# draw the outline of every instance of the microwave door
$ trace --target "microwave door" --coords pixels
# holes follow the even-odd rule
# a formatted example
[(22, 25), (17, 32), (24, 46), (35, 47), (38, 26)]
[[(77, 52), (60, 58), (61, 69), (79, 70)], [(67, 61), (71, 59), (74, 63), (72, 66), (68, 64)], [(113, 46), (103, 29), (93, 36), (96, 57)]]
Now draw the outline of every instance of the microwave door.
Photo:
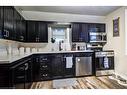
[(91, 35), (90, 38), (90, 42), (102, 42), (102, 36), (100, 35)]
[(96, 41), (96, 36), (95, 35), (91, 35), (90, 38), (90, 42), (95, 41)]

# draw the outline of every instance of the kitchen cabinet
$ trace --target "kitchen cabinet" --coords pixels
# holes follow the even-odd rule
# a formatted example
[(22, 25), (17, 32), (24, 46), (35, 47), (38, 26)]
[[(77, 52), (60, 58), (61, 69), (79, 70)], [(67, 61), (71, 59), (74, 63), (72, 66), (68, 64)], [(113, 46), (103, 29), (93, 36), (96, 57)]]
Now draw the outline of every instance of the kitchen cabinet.
[(103, 24), (99, 23), (89, 23), (88, 26), (88, 31), (91, 32), (106, 32), (105, 28), (105, 24), (101, 23)]
[[(64, 61), (63, 59), (64, 67), (64, 77), (74, 77), (75, 75), (75, 65), (74, 54), (72, 53), (65, 53), (67, 54), (63, 54)], [(72, 64), (68, 63), (67, 59), (68, 60), (69, 60), (70, 63), (72, 60)], [(68, 68), (68, 66), (69, 66), (69, 67)]]
[(88, 28), (88, 24), (84, 23), (82, 24), (81, 25), (81, 30), (80, 34), (79, 41), (83, 41), (87, 43), (89, 42), (89, 35)]
[(4, 6), (3, 9), (3, 21), (4, 19), (3, 28), (3, 38), (11, 40), (15, 39), (15, 35), (13, 35), (14, 33), (14, 28), (13, 30), (14, 26), (13, 28), (14, 24), (14, 8), (10, 6)]
[(15, 37), (16, 35), (15, 40), (23, 42), (26, 40), (26, 22), (22, 16), (15, 10), (14, 11), (14, 29), (15, 35), (14, 33)]
[[(23, 89), (28, 88), (31, 86), (32, 82), (36, 82), (46, 80), (58, 79), (61, 78), (76, 77), (76, 69), (77, 63), (76, 59), (79, 58), (81, 62), (82, 58), (83, 60), (83, 62), (90, 63), (92, 67), (91, 66), (92, 70), (91, 75), (95, 75), (95, 61), (94, 52), (78, 52), (74, 53), (62, 53), (38, 54), (34, 54), (31, 56), (26, 57), (16, 61), (12, 63), (0, 64), (0, 88), (8, 88)], [(67, 65), (71, 62), (70, 60), (72, 59), (72, 62), (71, 67), (69, 64), (69, 68)], [(86, 74), (82, 74), (82, 76), (85, 76)], [(88, 61), (89, 57), (91, 61)], [(82, 66), (81, 69), (83, 69)], [(87, 74), (88, 76), (89, 74), (89, 73)], [(68, 59), (69, 61), (67, 61)], [(80, 76), (79, 74), (78, 76)], [(87, 61), (84, 61), (85, 60)]]
[[(73, 54), (72, 54), (66, 53), (68, 54), (42, 54), (34, 55), (33, 58), (33, 81), (38, 81), (47, 80), (61, 78), (70, 77), (74, 77), (75, 73), (75, 69), (74, 69), (75, 67)], [(65, 63), (68, 61), (66, 61), (68, 57), (72, 57), (72, 67), (67, 68), (66, 65), (69, 63)]]
[(32, 79), (33, 81), (32, 76), (32, 62), (31, 57), (27, 57), (22, 59), (21, 59), (11, 63), (6, 63), (0, 64), (0, 77), (1, 75), (0, 80), (0, 88), (1, 88), (4, 89), (2, 88), (8, 89), (8, 88), (23, 89), (30, 88), (30, 87), (32, 83)]
[(65, 67), (65, 65), (63, 61), (65, 61), (63, 59), (63, 55), (61, 54), (57, 54), (53, 56), (52, 59), (52, 74), (53, 78), (60, 78), (64, 77)]
[(72, 26), (72, 42), (88, 42), (88, 24), (82, 23), (73, 23)]
[(41, 42), (48, 42), (48, 23), (46, 22), (38, 22), (38, 35), (37, 33), (38, 37), (38, 41)]
[(81, 28), (81, 25), (79, 24), (72, 24), (72, 42), (78, 42), (79, 40), (79, 33), (81, 30), (80, 26)]
[(48, 42), (48, 27), (46, 22), (34, 21), (27, 21), (27, 42)]
[(36, 34), (37, 31), (35, 30), (37, 29), (36, 26), (37, 28), (36, 23), (35, 21), (27, 21), (27, 42), (36, 42), (37, 41)]
[(34, 62), (33, 67), (33, 81), (39, 81), (52, 79), (52, 73), (51, 75), (52, 71), (51, 65), (52, 67), (51, 63), (52, 65), (51, 60), (51, 55), (45, 54), (41, 54), (39, 55), (34, 55), (33, 64)]
[(0, 10), (0, 38), (11, 40), (25, 42), (26, 38), (26, 24), (25, 20), (17, 11), (14, 7), (10, 6), (4, 6), (2, 7), (1, 5)]
[(30, 88), (32, 81), (32, 66), (31, 59), (26, 59), (28, 60), (21, 60), (23, 61), (15, 65), (10, 68), (10, 73), (11, 71), (10, 75), (11, 79), (10, 77), (10, 87), (12, 88), (21, 89)]
[(0, 38), (3, 38), (3, 34), (2, 30), (3, 26), (3, 8), (4, 7), (0, 6)]
[(9, 76), (9, 67), (5, 65), (2, 65), (1, 63), (0, 68), (0, 89), (8, 89), (9, 87), (10, 82), (9, 81), (10, 77)]
[(84, 42), (88, 43), (89, 41), (89, 32), (105, 32), (105, 24), (97, 23), (72, 23), (72, 42)]
[(24, 42), (26, 42), (26, 22), (22, 16), (21, 18), (21, 26), (20, 30), (21, 28), (19, 39), (19, 41)]
[[(74, 77), (75, 71), (74, 67), (75, 69), (75, 67), (73, 54), (67, 53), (63, 54), (65, 53), (61, 54), (54, 54), (52, 58), (52, 77), (55, 78), (61, 78), (70, 77)], [(67, 60), (72, 60), (72, 62), (71, 66), (68, 67), (67, 65), (71, 63), (67, 63)], [(68, 59), (69, 58), (71, 59)]]

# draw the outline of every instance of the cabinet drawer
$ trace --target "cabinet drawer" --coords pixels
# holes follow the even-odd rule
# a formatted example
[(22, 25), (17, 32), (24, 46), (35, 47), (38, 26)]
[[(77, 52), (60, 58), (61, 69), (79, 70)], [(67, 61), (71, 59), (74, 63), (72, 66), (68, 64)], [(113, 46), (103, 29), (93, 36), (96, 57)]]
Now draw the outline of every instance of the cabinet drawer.
[(40, 58), (40, 62), (49, 62), (50, 60), (50, 58), (46, 56), (41, 56)]
[(25, 75), (21, 75), (19, 76), (15, 76), (14, 81), (14, 83), (24, 83), (25, 81)]
[(51, 78), (51, 75), (48, 73), (41, 73), (40, 76), (40, 80), (46, 80)]
[(49, 70), (51, 68), (47, 65), (40, 65), (40, 70)]

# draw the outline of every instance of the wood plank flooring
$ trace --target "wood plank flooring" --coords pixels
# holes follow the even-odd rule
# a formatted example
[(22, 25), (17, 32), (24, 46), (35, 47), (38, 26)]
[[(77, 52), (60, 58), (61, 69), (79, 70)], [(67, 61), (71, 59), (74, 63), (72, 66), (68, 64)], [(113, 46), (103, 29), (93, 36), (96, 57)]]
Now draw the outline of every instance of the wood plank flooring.
[[(127, 87), (123, 86), (117, 83), (119, 82), (116, 81), (108, 78), (108, 76), (104, 76), (98, 77), (93, 76), (89, 77), (86, 77), (76, 78), (77, 84), (72, 86), (66, 87), (62, 87), (57, 89), (127, 89)], [(43, 81), (41, 82), (34, 82), (31, 87), (31, 89), (54, 89), (53, 86), (53, 81)]]

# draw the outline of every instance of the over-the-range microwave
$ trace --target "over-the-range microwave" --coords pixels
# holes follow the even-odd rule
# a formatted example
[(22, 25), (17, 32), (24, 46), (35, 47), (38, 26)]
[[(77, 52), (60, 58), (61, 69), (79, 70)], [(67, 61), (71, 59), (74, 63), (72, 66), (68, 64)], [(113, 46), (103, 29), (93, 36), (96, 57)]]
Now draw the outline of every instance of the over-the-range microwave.
[(107, 41), (107, 37), (105, 32), (90, 32), (89, 35), (89, 39), (90, 43), (106, 43)]

